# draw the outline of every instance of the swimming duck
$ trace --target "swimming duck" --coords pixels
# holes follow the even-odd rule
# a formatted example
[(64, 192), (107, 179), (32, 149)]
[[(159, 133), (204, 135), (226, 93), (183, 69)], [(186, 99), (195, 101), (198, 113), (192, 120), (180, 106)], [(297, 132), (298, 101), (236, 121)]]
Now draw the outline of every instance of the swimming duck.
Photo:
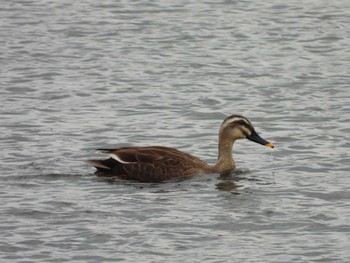
[(219, 152), (218, 158), (215, 165), (210, 165), (194, 156), (176, 149), (162, 146), (136, 147), (123, 147), (115, 149), (97, 149), (103, 152), (109, 154), (110, 158), (103, 160), (88, 160), (87, 162), (98, 170), (94, 173), (98, 176), (115, 176), (124, 179), (141, 181), (142, 182), (159, 182), (178, 177), (199, 174), (217, 173), (222, 174), (228, 174), (236, 168), (235, 163), (232, 157), (232, 150), (234, 142), (238, 139), (247, 139), (274, 149), (274, 145), (270, 143), (258, 135), (251, 123), (248, 119), (240, 115), (231, 115), (224, 120), (220, 127), (218, 148)]

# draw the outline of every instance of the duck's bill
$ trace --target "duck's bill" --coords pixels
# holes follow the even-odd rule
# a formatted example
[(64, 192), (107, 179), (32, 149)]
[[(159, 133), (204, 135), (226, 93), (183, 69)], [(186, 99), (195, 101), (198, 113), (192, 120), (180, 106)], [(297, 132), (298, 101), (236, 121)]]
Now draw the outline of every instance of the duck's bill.
[(251, 135), (247, 136), (247, 139), (252, 141), (263, 145), (271, 148), (274, 148), (274, 145), (271, 143), (267, 141), (261, 137), (254, 131), (253, 131)]

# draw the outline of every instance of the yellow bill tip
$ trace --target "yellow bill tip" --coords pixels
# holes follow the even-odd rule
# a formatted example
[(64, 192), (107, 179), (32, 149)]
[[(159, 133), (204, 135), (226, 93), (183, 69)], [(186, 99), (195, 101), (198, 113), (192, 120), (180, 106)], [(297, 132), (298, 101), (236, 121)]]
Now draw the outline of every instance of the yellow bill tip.
[(274, 145), (272, 143), (268, 143), (264, 145), (271, 148), (274, 148)]

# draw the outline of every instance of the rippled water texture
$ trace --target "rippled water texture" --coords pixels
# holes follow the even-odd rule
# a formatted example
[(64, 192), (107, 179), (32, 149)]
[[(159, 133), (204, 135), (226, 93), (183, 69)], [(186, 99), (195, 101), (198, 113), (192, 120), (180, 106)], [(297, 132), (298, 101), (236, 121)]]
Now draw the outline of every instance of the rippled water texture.
[[(2, 1), (0, 8), (0, 123), (0, 165), (0, 262), (289, 262), (350, 262), (350, 139), (350, 40), (350, 4), (349, 0), (313, 1), (161, 1), (46, 1)], [(192, 153), (211, 163), (216, 161), (218, 128), (224, 118), (234, 112), (249, 117), (262, 136), (276, 145), (275, 151), (249, 141), (238, 141), (234, 148), (234, 157), (240, 170), (227, 179), (216, 175), (195, 176), (186, 180), (150, 184), (95, 178), (93, 169), (84, 163), (84, 159), (104, 157), (95, 148), (128, 145), (167, 145)]]

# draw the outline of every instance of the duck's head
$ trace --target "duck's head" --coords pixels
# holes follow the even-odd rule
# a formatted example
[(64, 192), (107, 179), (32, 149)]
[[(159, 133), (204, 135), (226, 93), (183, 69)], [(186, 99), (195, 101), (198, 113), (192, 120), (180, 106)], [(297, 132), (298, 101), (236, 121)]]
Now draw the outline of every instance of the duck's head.
[(224, 120), (220, 128), (220, 136), (221, 138), (225, 138), (229, 140), (234, 141), (237, 139), (247, 139), (271, 148), (275, 148), (273, 144), (267, 141), (258, 135), (250, 121), (246, 118), (240, 115), (231, 115)]

